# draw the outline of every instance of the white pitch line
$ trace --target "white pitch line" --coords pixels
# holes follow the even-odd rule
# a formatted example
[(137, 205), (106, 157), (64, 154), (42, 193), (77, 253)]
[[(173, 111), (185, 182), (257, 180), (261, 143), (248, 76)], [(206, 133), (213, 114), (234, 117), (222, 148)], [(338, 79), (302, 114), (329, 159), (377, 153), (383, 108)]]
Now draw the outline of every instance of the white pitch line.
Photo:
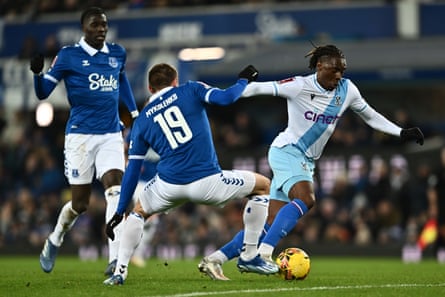
[(309, 287), (301, 288), (302, 287), (289, 288), (260, 289), (238, 290), (224, 291), (202, 292), (194, 292), (181, 294), (165, 295), (161, 295), (143, 296), (146, 297), (189, 297), (202, 296), (223, 295), (236, 294), (238, 295), (244, 293), (248, 294), (253, 293), (261, 293), (291, 291), (309, 291), (340, 290), (363, 289), (384, 288), (425, 287), (445, 287), (445, 283), (440, 283), (436, 284), (393, 284), (371, 285), (344, 286), (333, 286), (331, 287), (327, 286)]

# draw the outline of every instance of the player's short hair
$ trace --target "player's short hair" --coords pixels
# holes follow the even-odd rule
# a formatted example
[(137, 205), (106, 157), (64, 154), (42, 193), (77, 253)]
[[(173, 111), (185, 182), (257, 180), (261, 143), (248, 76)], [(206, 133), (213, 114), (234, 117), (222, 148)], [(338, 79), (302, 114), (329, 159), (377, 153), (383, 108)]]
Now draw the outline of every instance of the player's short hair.
[(172, 66), (166, 63), (160, 63), (155, 65), (149, 70), (148, 75), (148, 82), (150, 87), (157, 91), (169, 86), (171, 86), (172, 82), (177, 78), (178, 74), (176, 69)]
[(314, 46), (314, 47), (309, 53), (305, 55), (305, 57), (309, 57), (310, 55), (309, 65), (309, 69), (314, 70), (312, 69), (316, 69), (316, 66), (319, 61), (322, 57), (331, 57), (344, 59), (345, 57), (342, 51), (334, 45), (325, 45), (323, 46)]
[(105, 14), (105, 12), (102, 8), (98, 7), (91, 7), (87, 9), (81, 14), (80, 22), (82, 26), (83, 25), (84, 21), (91, 16), (96, 15), (100, 15)]

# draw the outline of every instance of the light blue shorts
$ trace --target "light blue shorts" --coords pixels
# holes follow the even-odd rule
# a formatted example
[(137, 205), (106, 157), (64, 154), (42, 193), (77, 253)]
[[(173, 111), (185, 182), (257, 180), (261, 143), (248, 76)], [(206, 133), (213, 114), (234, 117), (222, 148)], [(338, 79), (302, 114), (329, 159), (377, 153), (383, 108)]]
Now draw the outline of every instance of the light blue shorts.
[(272, 199), (288, 202), (290, 201), (288, 194), (292, 186), (296, 183), (302, 181), (306, 181), (313, 182), (313, 176), (315, 167), (314, 160), (305, 156), (299, 149), (291, 145), (288, 145), (283, 147), (270, 147), (268, 154), (268, 160), (273, 172), (273, 177), (271, 182), (270, 197)]

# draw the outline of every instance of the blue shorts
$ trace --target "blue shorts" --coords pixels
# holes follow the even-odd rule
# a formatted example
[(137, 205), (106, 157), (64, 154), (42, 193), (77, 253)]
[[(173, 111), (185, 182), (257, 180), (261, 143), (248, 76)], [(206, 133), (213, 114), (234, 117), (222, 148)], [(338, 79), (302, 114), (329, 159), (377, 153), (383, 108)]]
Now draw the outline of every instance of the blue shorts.
[(302, 181), (306, 181), (313, 182), (313, 177), (315, 165), (313, 159), (307, 157), (297, 148), (291, 145), (288, 145), (283, 147), (270, 147), (268, 154), (268, 160), (273, 173), (273, 177), (271, 182), (270, 195), (270, 199), (279, 200), (285, 202), (289, 202), (290, 200), (288, 194), (292, 186), (296, 183)]

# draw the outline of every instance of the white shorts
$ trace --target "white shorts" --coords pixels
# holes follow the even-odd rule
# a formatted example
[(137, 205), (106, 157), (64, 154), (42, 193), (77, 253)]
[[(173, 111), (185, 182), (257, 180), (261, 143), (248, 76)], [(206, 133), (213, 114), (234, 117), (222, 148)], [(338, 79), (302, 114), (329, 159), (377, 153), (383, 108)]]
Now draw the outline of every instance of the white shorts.
[(253, 172), (241, 170), (237, 170), (229, 171), (223, 170), (222, 173), (215, 174), (185, 185), (170, 184), (160, 179), (158, 174), (146, 184), (142, 192), (138, 197), (144, 211), (149, 214), (164, 212), (187, 202), (210, 205), (223, 206), (229, 201), (233, 199), (246, 197), (251, 194), (255, 185), (255, 176)]
[(96, 173), (96, 178), (100, 180), (105, 173), (113, 169), (124, 170), (125, 166), (123, 137), (121, 132), (116, 132), (102, 135), (80, 134), (69, 134), (65, 136), (65, 149), (64, 153), (65, 157), (65, 176), (67, 177), (69, 184), (75, 185), (84, 184), (91, 184), (95, 173)]

